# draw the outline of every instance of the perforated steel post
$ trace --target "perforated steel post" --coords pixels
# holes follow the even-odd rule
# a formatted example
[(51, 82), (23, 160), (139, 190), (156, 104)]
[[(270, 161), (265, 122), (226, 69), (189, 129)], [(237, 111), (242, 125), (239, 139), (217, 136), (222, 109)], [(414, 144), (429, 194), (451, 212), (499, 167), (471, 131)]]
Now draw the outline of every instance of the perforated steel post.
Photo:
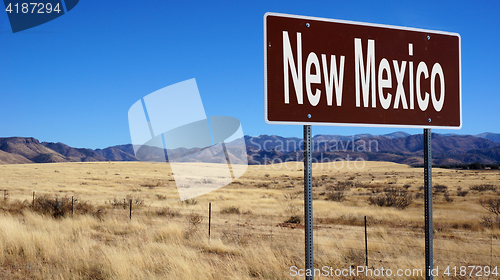
[(426, 128), (424, 131), (424, 192), (425, 202), (424, 200), (425, 208), (425, 259), (426, 275), (426, 279), (429, 280), (434, 279), (430, 272), (432, 271), (433, 267), (433, 230), (432, 207), (432, 166), (431, 143), (431, 129)]
[(313, 212), (312, 185), (312, 158), (311, 135), (311, 125), (304, 125), (304, 212), (305, 234), (305, 266), (306, 272), (309, 271), (306, 275), (305, 279), (310, 280), (314, 279), (313, 252)]

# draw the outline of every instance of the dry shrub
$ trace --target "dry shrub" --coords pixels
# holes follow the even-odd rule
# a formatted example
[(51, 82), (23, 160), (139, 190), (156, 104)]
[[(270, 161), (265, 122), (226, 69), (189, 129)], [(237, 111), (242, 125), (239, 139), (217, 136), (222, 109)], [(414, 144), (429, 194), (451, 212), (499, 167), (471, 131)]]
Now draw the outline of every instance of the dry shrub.
[[(63, 217), (71, 213), (72, 203), (71, 198), (65, 197), (63, 198), (55, 197), (43, 196), (35, 198), (34, 205), (31, 210), (39, 213), (57, 218)], [(87, 214), (93, 212), (93, 207), (85, 201), (82, 202), (77, 199), (73, 199), (73, 213)]]
[(74, 213), (82, 214), (86, 214), (94, 212), (94, 207), (87, 201), (82, 201), (78, 200), (80, 199), (74, 198)]
[(157, 199), (160, 200), (166, 200), (167, 197), (165, 195), (157, 194), (156, 195)]
[(190, 239), (196, 235), (198, 231), (198, 227), (201, 222), (203, 221), (203, 217), (201, 215), (194, 212), (191, 212), (187, 217), (188, 223), (188, 227), (185, 229), (184, 234), (184, 238), (186, 239)]
[(261, 183), (257, 186), (264, 188), (268, 188), (270, 184), (271, 183), (266, 182), (262, 182), (264, 183)]
[[(364, 217), (359, 215), (354, 215), (350, 214), (346, 215), (342, 214), (337, 217), (323, 217), (315, 219), (315, 223), (322, 224), (333, 224), (342, 225), (359, 226), (363, 226), (364, 224)], [(375, 219), (371, 217), (368, 217), (367, 222), (371, 225), (380, 223), (380, 220)]]
[(220, 212), (222, 214), (240, 214), (240, 209), (238, 207), (230, 206), (228, 207), (223, 208)]
[(284, 223), (288, 223), (299, 224), (301, 223), (301, 217), (298, 215), (292, 215), (294, 216), (290, 216), (285, 222), (284, 220)]
[(328, 192), (325, 199), (333, 201), (340, 202), (344, 201), (346, 196), (345, 191), (347, 191), (351, 189), (351, 188), (355, 186), (354, 182), (350, 180), (346, 180), (348, 181), (341, 181), (337, 182), (337, 185), (327, 187)]
[(449, 193), (447, 190), (444, 194), (445, 201), (448, 202), (453, 202), (453, 198), (451, 198)]
[(384, 185), (383, 184), (375, 183), (370, 184), (369, 182), (368, 184), (362, 183), (358, 183), (357, 182), (356, 187), (360, 188), (364, 188), (371, 189), (372, 193), (375, 192), (380, 192), (379, 190), (383, 189), (384, 187)]
[(500, 217), (498, 216), (494, 216), (488, 215), (490, 216), (485, 216), (481, 217), (480, 224), (485, 227), (490, 228), (500, 228)]
[(394, 207), (398, 209), (404, 209), (409, 206), (412, 202), (412, 195), (406, 189), (390, 188), (385, 188), (383, 193), (377, 196), (368, 198), (368, 203), (371, 205), (377, 205), (383, 207)]
[(203, 221), (203, 217), (199, 214), (192, 212), (188, 215), (188, 221), (190, 225), (191, 226), (196, 227)]
[(125, 209), (127, 204), (125, 200), (120, 200), (116, 198), (114, 198), (105, 202), (105, 204), (108, 204), (114, 208), (124, 207), (123, 208)]
[(230, 230), (222, 230), (221, 237), (221, 241), (224, 243), (237, 243), (237, 234)]
[(492, 198), (488, 199), (481, 199), (479, 202), (481, 206), (491, 213), (494, 214), (494, 217), (489, 216), (485, 216), (481, 217), (480, 224), (485, 227), (490, 228), (499, 228), (500, 226), (500, 198)]
[(350, 189), (355, 186), (355, 183), (353, 181), (349, 181), (349, 180), (347, 181), (338, 181), (336, 186), (331, 186), (327, 187), (328, 190), (339, 191), (346, 191)]
[(146, 187), (150, 189), (154, 189), (157, 185), (149, 184), (141, 184), (142, 187)]
[(99, 207), (95, 213), (93, 213), (93, 216), (97, 219), (101, 221), (105, 220), (104, 219), (105, 213), (106, 215), (106, 211), (103, 207)]
[(130, 195), (127, 195), (126, 198), (127, 202), (128, 201), (132, 200), (132, 204), (136, 206), (143, 206), (144, 204), (144, 199), (143, 199), (140, 197), (134, 197)]
[(471, 189), (469, 190), (473, 190), (481, 192), (491, 190), (491, 191), (495, 191), (497, 188), (496, 186), (489, 184), (482, 184), (480, 185), (475, 185), (469, 188)]
[(186, 205), (197, 205), (198, 203), (199, 202), (195, 199), (187, 199), (183, 201), (182, 200), (181, 204)]
[(491, 198), (489, 199), (481, 199), (479, 202), (481, 206), (491, 213), (495, 214), (496, 216), (500, 215), (500, 198)]
[(345, 255), (344, 256), (344, 260), (348, 265), (361, 266), (364, 264), (365, 264), (365, 257), (364, 250), (360, 249), (349, 249)]
[(58, 197), (52, 198), (45, 196), (35, 198), (33, 211), (52, 216), (55, 218), (62, 217), (67, 213), (65, 212), (71, 211), (71, 203), (65, 199), (59, 199)]
[(142, 198), (138, 197), (134, 197), (128, 194), (125, 198), (121, 199), (117, 199), (116, 197), (111, 200), (106, 201), (105, 203), (108, 204), (114, 208), (120, 208), (127, 209), (130, 205), (130, 201), (135, 206), (142, 206), (144, 205), (144, 201)]
[(459, 190), (458, 192), (457, 190), (457, 195), (463, 197), (465, 197), (468, 193), (469, 191), (468, 190), (464, 190), (464, 191)]
[(180, 216), (180, 214), (179, 210), (175, 210), (168, 207), (164, 207), (159, 210), (156, 211), (156, 215), (159, 216), (163, 216), (167, 217), (172, 218)]
[(25, 209), (28, 209), (33, 205), (26, 200), (22, 202), (19, 200), (4, 200), (0, 202), (0, 210), (5, 211), (3, 212), (8, 212), (11, 214), (16, 214), (21, 215)]
[(435, 184), (433, 187), (435, 193), (440, 193), (438, 192), (444, 193), (446, 192), (448, 187), (444, 185), (439, 184)]
[(325, 200), (329, 200), (339, 202), (341, 202), (345, 200), (346, 195), (344, 191), (332, 191), (328, 193), (327, 192)]
[(362, 224), (361, 221), (362, 220), (364, 224), (364, 219), (359, 220), (357, 216), (352, 215), (348, 214), (350, 215), (340, 215), (338, 219), (341, 224), (350, 225), (356, 225), (358, 226)]
[(451, 224), (451, 228), (454, 229), (461, 229), (471, 231), (477, 231), (481, 229), (480, 227), (480, 223), (476, 223), (471, 221), (465, 221), (467, 222), (455, 223)]
[(284, 194), (285, 202), (285, 211), (293, 216), (293, 215), (297, 215), (297, 214), (300, 210), (300, 209), (293, 201), (299, 197), (295, 194), (289, 193), (288, 194)]

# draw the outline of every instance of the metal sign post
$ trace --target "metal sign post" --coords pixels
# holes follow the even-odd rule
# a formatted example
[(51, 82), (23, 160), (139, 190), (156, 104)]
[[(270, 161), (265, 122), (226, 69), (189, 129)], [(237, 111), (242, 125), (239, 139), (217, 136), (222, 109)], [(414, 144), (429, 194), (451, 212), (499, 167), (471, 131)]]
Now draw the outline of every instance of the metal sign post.
[(312, 163), (311, 130), (311, 125), (303, 125), (304, 133), (304, 205), (305, 241), (305, 270), (306, 280), (314, 280), (313, 252), (313, 214), (312, 181)]
[(424, 178), (425, 220), (425, 258), (426, 276), (426, 280), (432, 280), (433, 278), (431, 272), (433, 268), (433, 230), (432, 207), (432, 166), (431, 143), (431, 128), (424, 128)]

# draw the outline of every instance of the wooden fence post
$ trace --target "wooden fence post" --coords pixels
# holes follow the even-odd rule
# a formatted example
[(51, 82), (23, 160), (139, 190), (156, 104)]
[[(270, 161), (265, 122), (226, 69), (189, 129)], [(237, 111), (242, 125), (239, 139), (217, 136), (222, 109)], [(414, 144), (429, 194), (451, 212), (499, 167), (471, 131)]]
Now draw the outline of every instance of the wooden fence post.
[(211, 201), (209, 204), (209, 213), (208, 228), (208, 236), (210, 242), (211, 239)]
[(367, 240), (367, 220), (365, 215), (364, 217), (364, 222), (365, 238), (365, 253), (366, 267), (368, 267), (368, 257)]
[(130, 199), (130, 210), (129, 217), (131, 220), (132, 216), (132, 199)]

